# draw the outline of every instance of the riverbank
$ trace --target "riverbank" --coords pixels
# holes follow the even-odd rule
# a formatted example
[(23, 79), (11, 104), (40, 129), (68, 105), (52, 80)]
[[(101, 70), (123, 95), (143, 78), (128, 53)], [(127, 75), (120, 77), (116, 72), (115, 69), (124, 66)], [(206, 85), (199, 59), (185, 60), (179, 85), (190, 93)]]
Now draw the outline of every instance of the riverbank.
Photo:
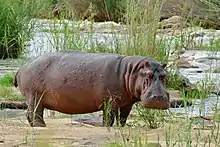
[[(178, 118), (174, 119), (168, 123), (163, 127), (155, 129), (150, 129), (143, 127), (138, 129), (135, 127), (130, 127), (120, 128), (114, 127), (109, 129), (105, 127), (101, 127), (75, 121), (70, 118), (59, 118), (55, 119), (47, 118), (45, 120), (48, 126), (47, 128), (32, 128), (28, 127), (28, 123), (24, 119), (18, 118), (8, 119), (0, 121), (1, 130), (0, 145), (9, 146), (17, 146), (21, 147), (32, 146), (55, 146), (53, 147), (76, 146), (84, 147), (89, 146), (107, 146), (111, 147), (122, 146), (133, 146), (144, 145), (148, 144), (154, 147), (159, 145), (163, 147), (168, 146), (179, 146), (177, 145), (185, 146), (190, 145), (205, 146), (214, 147), (217, 143), (219, 141), (214, 139), (217, 134), (217, 130), (213, 131), (215, 132), (210, 131), (214, 129), (213, 125), (207, 125), (203, 128), (199, 127), (201, 125), (196, 121), (187, 128), (187, 123), (185, 119)], [(187, 135), (190, 135), (190, 141), (189, 143)], [(183, 126), (186, 126), (185, 130)], [(171, 130), (168, 128), (172, 128)]]

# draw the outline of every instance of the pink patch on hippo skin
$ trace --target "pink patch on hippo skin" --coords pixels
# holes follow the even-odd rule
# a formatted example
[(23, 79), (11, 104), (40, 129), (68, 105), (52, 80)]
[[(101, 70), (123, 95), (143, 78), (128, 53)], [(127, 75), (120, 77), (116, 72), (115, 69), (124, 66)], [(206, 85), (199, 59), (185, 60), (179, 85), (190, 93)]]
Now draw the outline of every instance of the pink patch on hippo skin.
[(147, 78), (152, 79), (153, 77), (153, 72), (149, 70), (146, 72)]

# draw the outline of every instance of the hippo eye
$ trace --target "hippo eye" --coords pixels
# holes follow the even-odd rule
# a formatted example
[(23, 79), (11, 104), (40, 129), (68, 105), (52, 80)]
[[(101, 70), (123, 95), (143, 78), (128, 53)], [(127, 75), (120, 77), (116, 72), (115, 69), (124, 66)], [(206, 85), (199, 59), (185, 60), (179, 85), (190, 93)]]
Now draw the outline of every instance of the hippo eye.
[(152, 72), (149, 72), (146, 74), (148, 79), (152, 79), (153, 77), (153, 76)]
[(164, 80), (165, 76), (166, 75), (160, 75), (159, 78), (160, 80)]

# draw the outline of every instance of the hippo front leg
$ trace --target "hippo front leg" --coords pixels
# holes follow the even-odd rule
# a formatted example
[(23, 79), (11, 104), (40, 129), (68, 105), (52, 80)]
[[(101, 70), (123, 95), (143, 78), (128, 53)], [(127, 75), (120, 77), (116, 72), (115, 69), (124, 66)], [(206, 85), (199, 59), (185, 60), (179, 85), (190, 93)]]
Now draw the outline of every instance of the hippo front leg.
[(103, 126), (110, 127), (112, 127), (114, 123), (115, 117), (118, 117), (118, 110), (109, 110), (107, 113), (107, 110), (103, 110)]
[[(125, 106), (115, 110), (109, 110), (111, 111), (107, 114), (109, 115), (103, 115), (103, 126), (108, 126), (112, 127), (114, 123), (115, 117), (116, 119), (116, 123), (118, 127), (120, 122), (120, 126), (123, 127), (125, 126), (126, 122), (132, 108), (133, 104), (131, 104), (126, 106)], [(107, 113), (104, 110), (103, 109), (103, 114)]]
[[(120, 108), (120, 114), (118, 118), (117, 119), (117, 115), (116, 118), (118, 122), (119, 120), (121, 127), (124, 127), (126, 123), (128, 117), (132, 108), (133, 104), (129, 105), (128, 105)], [(118, 123), (117, 124), (118, 126)]]

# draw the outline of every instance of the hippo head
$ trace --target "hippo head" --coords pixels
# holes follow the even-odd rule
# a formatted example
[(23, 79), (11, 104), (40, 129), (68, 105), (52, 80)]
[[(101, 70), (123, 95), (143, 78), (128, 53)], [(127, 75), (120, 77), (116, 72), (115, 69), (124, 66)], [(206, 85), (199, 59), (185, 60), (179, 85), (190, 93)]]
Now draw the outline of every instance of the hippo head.
[(146, 108), (155, 109), (168, 109), (170, 106), (169, 99), (169, 95), (165, 88), (165, 82), (166, 74), (165, 70), (166, 64), (162, 64), (162, 65), (157, 62), (153, 60), (148, 60), (146, 61), (142, 61), (139, 65), (137, 73), (137, 78), (135, 84), (135, 90), (139, 97), (142, 105), (143, 106)]

